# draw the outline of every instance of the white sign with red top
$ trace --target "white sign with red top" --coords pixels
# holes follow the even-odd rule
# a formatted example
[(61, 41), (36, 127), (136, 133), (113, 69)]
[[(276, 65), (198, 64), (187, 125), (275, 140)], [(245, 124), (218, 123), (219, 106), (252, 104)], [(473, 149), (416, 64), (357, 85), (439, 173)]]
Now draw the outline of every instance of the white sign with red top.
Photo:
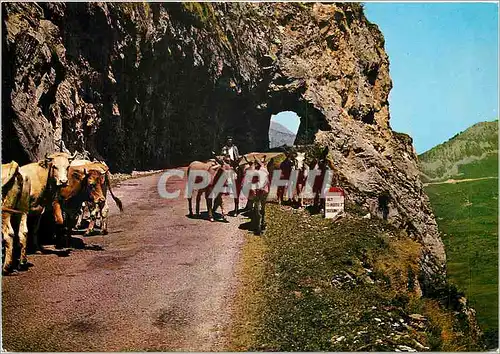
[(344, 211), (345, 195), (343, 189), (336, 187), (332, 187), (326, 192), (325, 199), (325, 203), (324, 218), (335, 218), (341, 215), (343, 215)]

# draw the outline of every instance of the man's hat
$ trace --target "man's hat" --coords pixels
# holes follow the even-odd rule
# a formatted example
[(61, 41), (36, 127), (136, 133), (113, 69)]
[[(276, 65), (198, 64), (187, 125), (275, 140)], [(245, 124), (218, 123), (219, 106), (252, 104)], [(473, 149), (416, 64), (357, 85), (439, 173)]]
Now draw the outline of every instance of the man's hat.
[(232, 136), (227, 136), (227, 139), (225, 140), (233, 139)]

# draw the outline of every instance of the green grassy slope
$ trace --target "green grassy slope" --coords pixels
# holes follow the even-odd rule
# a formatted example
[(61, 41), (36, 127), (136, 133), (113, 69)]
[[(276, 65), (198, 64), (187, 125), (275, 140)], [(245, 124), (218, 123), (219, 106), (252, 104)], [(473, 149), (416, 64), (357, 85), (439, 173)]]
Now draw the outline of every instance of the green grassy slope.
[[(268, 228), (262, 237), (250, 236), (243, 252), (244, 265), (239, 277), (242, 281), (239, 289), (229, 351), (396, 351), (409, 347), (421, 350), (448, 351), (479, 350), (481, 346), (475, 342), (458, 316), (454, 315), (452, 310), (444, 308), (436, 299), (420, 298), (416, 292), (414, 278), (418, 271), (419, 244), (400, 231), (380, 220), (361, 219), (364, 214), (348, 208), (349, 216), (336, 222), (302, 211), (286, 210), (274, 204), (268, 204), (267, 214)], [(450, 292), (447, 287), (438, 298), (447, 298)], [(421, 318), (423, 322), (415, 321), (411, 318)]]
[(483, 329), (498, 328), (498, 180), (492, 179), (452, 184), (431, 185), (427, 187), (426, 191), (431, 201), (446, 248), (449, 279), (465, 292), (476, 310), (479, 323)]
[[(481, 122), (474, 125), (463, 132), (459, 133), (449, 140), (433, 148), (419, 156), (419, 161), (424, 181), (437, 180), (444, 180), (450, 178), (472, 178), (476, 177), (478, 171), (473, 171), (473, 177), (467, 177), (468, 169), (467, 165), (479, 163), (482, 166), (487, 165), (491, 167), (498, 158), (498, 120), (490, 122)], [(484, 165), (482, 160), (487, 160)]]
[[(483, 329), (492, 333), (498, 331), (498, 179), (483, 179), (485, 180), (467, 181), (454, 184), (447, 183), (427, 185), (426, 191), (430, 199), (446, 248), (449, 280), (465, 291), (476, 310), (479, 323)], [(436, 180), (457, 179), (473, 179), (487, 177), (498, 177), (498, 121), (476, 124), (464, 132), (426, 152), (419, 157), (422, 173)]]
[(475, 161), (471, 163), (459, 166), (459, 173), (462, 178), (474, 178), (489, 177), (498, 176), (498, 153), (489, 155), (483, 159)]

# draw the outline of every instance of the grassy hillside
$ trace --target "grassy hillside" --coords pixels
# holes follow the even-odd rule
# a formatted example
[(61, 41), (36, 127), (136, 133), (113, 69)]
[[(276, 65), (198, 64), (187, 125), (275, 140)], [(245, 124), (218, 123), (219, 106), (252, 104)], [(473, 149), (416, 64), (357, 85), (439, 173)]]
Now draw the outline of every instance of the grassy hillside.
[[(479, 123), (421, 155), (420, 160), (422, 171), (433, 182), (425, 187), (435, 214), (446, 248), (449, 280), (465, 292), (476, 310), (479, 324), (490, 336), (498, 338), (498, 210), (498, 121)], [(463, 180), (456, 183), (435, 183), (446, 179)], [(490, 179), (473, 180), (486, 177), (497, 177)]]
[[(441, 144), (420, 155), (419, 160), (424, 181), (444, 180), (450, 178), (458, 179), (465, 178), (486, 177), (485, 173), (490, 173), (497, 170), (495, 163), (498, 159), (498, 120), (490, 122), (481, 122), (456, 135), (448, 141)], [(481, 166), (481, 168), (488, 167), (485, 171), (475, 169), (469, 170), (468, 165), (472, 165)]]
[(498, 330), (498, 180), (491, 179), (452, 184), (431, 185), (425, 189), (431, 201), (446, 248), (449, 279), (465, 292), (476, 310), (479, 323), (483, 329), (489, 329)]
[(460, 318), (442, 304), (450, 302), (449, 287), (434, 299), (418, 297), (414, 281), (418, 268), (420, 245), (403, 233), (380, 220), (361, 219), (364, 213), (350, 209), (348, 217), (336, 222), (298, 210), (288, 210), (277, 205), (268, 204), (268, 228), (262, 238), (249, 235), (242, 256), (242, 263), (238, 276), (240, 280), (228, 350), (237, 351), (398, 351), (419, 350), (447, 351), (476, 350), (481, 348)]
[(474, 161), (470, 163), (458, 166), (459, 174), (462, 178), (472, 178), (491, 177), (498, 176), (498, 153), (493, 153), (482, 159)]

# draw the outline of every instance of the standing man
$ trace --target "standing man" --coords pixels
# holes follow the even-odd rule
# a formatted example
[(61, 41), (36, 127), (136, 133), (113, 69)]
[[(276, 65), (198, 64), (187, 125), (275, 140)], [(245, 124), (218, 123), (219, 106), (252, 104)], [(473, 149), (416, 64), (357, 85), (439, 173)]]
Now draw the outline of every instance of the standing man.
[(233, 144), (233, 140), (231, 136), (229, 136), (228, 135), (226, 144), (222, 149), (222, 155), (227, 158), (229, 159), (231, 165), (232, 165), (239, 160), (239, 154), (237, 146)]

